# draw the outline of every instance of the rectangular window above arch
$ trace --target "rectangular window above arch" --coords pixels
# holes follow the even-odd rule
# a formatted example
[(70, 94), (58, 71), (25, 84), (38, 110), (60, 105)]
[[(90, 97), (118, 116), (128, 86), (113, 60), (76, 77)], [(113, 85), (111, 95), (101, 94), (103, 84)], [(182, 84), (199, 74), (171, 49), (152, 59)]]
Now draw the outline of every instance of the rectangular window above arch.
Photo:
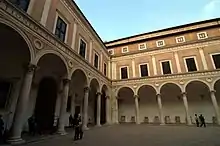
[(220, 69), (220, 53), (213, 53), (215, 54), (211, 54), (211, 57), (213, 65), (215, 69)]
[(127, 66), (125, 67), (121, 67), (120, 70), (121, 79), (127, 79), (128, 77), (128, 67)]
[(19, 8), (26, 12), (27, 12), (30, 1), (31, 0), (10, 0), (10, 2), (17, 6)]

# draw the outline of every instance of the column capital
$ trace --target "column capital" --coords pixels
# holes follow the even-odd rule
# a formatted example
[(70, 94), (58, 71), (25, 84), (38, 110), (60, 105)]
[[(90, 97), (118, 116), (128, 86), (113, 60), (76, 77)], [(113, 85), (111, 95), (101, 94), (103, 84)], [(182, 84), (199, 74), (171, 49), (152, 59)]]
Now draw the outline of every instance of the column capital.
[(95, 93), (99, 96), (101, 96), (103, 94), (100, 92)]
[(37, 66), (33, 64), (29, 63), (31, 64), (29, 64), (26, 66), (24, 66), (28, 73), (34, 73), (37, 68)]
[(187, 92), (182, 92), (181, 94), (182, 96), (186, 96), (187, 94)]
[(84, 92), (89, 92), (90, 88), (87, 86), (88, 87), (84, 87)]
[(110, 99), (110, 96), (105, 96), (106, 99)]
[(64, 85), (70, 83), (71, 80), (67, 78), (63, 78), (65, 79), (62, 79)]
[(216, 90), (210, 90), (210, 93), (216, 93)]
[(136, 98), (140, 98), (139, 97), (138, 95), (134, 95), (135, 100)]
[(157, 97), (162, 95), (160, 94), (162, 93), (160, 93), (156, 94)]

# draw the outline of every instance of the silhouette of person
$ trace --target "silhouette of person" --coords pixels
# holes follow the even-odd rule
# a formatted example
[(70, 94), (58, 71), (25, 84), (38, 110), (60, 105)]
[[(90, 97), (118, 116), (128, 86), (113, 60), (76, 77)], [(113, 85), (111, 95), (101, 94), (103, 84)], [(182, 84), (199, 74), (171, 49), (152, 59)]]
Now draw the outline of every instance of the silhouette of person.
[(205, 119), (203, 115), (201, 114), (199, 117), (201, 123), (200, 127), (204, 127), (202, 126), (206, 127)]
[(197, 127), (199, 127), (199, 119), (196, 113), (195, 115), (195, 119)]
[(4, 128), (4, 122), (2, 118), (2, 115), (0, 115), (0, 139), (2, 143), (4, 139), (3, 140)]

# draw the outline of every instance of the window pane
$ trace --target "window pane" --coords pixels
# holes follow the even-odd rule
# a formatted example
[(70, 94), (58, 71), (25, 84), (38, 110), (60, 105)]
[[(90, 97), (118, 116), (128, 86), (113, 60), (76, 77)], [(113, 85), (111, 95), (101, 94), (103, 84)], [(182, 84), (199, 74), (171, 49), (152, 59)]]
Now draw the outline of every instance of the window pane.
[(30, 0), (11, 0), (9, 1), (18, 6), (18, 8), (19, 8), (25, 11), (26, 12), (28, 8)]
[(148, 76), (148, 71), (147, 64), (143, 65), (140, 65), (141, 71), (141, 77)]
[(60, 40), (64, 42), (65, 41), (66, 27), (67, 24), (59, 17), (58, 17), (57, 21), (55, 34)]
[(171, 74), (171, 70), (169, 61), (165, 61), (167, 62), (162, 62), (163, 75), (164, 74)]
[(127, 67), (123, 67), (125, 68), (121, 68), (121, 79), (127, 79), (128, 78)]
[(107, 71), (107, 66), (104, 62), (104, 74), (106, 77)]
[(83, 57), (85, 58), (86, 47), (86, 43), (82, 40), (80, 40), (80, 50), (79, 54)]
[(220, 68), (220, 54), (216, 54), (218, 55), (212, 55), (213, 60), (215, 65), (215, 68), (218, 69)]
[(94, 66), (98, 69), (98, 62), (99, 58), (98, 60), (98, 56), (99, 55), (95, 54), (94, 62)]
[(61, 30), (64, 34), (66, 30), (66, 24), (64, 23), (62, 23), (62, 24)]
[(197, 71), (197, 70), (194, 58), (190, 58), (186, 59), (186, 61), (187, 67), (189, 72), (192, 71)]
[(60, 40), (64, 42), (65, 38), (65, 34), (61, 33), (60, 34)]

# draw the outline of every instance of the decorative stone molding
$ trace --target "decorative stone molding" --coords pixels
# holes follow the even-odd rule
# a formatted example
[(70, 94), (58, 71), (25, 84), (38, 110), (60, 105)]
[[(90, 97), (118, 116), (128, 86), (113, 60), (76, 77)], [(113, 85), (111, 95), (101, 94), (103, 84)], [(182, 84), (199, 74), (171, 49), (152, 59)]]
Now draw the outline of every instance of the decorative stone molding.
[(183, 79), (180, 79), (179, 82), (180, 85), (184, 85), (184, 83), (185, 83)]
[(134, 95), (134, 98), (139, 98), (139, 96), (138, 95)]
[(95, 93), (98, 95), (96, 96), (101, 96), (103, 94), (100, 92)]
[(89, 87), (84, 87), (84, 92), (86, 93), (87, 92), (88, 93), (90, 89)]
[(72, 68), (73, 68), (74, 65), (72, 60), (69, 60), (68, 63), (69, 67)]
[(44, 45), (43, 44), (39, 39), (35, 39), (34, 42), (34, 46), (37, 47), (35, 48), (39, 50), (43, 49)]
[(63, 81), (63, 85), (69, 84), (71, 81), (72, 80), (66, 78), (61, 81)]
[(211, 90), (210, 93), (215, 94), (216, 92), (216, 90)]
[(37, 69), (37, 66), (33, 64), (27, 64), (29, 65), (24, 68), (26, 68), (28, 73), (32, 73), (36, 71), (35, 70)]
[(209, 78), (206, 78), (207, 83), (208, 82), (212, 82), (213, 79), (211, 77), (207, 77)]
[(110, 96), (105, 96), (106, 99), (110, 99)]

